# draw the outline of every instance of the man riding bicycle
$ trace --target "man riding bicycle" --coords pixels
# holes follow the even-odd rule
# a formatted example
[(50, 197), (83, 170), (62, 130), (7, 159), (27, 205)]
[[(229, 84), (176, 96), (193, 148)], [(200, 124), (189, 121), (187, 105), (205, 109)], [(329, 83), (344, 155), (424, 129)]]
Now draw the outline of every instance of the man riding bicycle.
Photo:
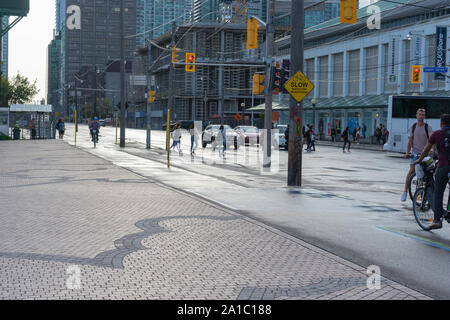
[(432, 229), (437, 229), (442, 228), (442, 223), (441, 218), (445, 213), (443, 207), (443, 195), (447, 184), (449, 180), (448, 174), (450, 173), (450, 167), (449, 163), (450, 155), (450, 114), (442, 114), (440, 118), (441, 119), (440, 130), (435, 131), (430, 137), (428, 142), (418, 160), (415, 161), (414, 164), (421, 163), (423, 159), (427, 156), (435, 144), (438, 154), (438, 164), (435, 176), (435, 181), (432, 206), (434, 214), (433, 222), (429, 228)]
[(92, 142), (94, 138), (93, 133), (93, 129), (96, 129), (97, 131), (96, 136), (97, 134), (97, 140), (98, 138), (100, 126), (99, 122), (97, 117), (94, 117), (94, 121), (89, 124), (89, 127), (91, 136), (91, 140)]
[(432, 132), (432, 127), (424, 122), (425, 116), (425, 109), (417, 109), (416, 116), (417, 122), (412, 125), (409, 129), (409, 139), (406, 151), (404, 157), (407, 158), (411, 157), (410, 166), (409, 170), (407, 174), (405, 183), (404, 190), (401, 197), (401, 201), (406, 201), (407, 195), (408, 186), (410, 177), (415, 171), (415, 166), (413, 163), (419, 158), (420, 154), (425, 147), (430, 136)]

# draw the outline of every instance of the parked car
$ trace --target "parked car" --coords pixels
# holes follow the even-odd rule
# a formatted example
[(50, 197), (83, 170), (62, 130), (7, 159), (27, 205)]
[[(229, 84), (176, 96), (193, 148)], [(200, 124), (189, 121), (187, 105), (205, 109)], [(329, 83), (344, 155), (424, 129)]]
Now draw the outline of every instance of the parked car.
[(102, 125), (103, 127), (107, 124), (105, 124), (105, 120), (103, 119), (101, 119), (98, 121), (101, 127)]
[[(277, 137), (274, 139), (279, 148), (283, 148), (286, 150), (288, 150), (288, 143), (285, 137), (285, 133), (287, 128), (287, 125), (278, 125), (277, 128), (278, 130)], [(275, 146), (276, 148), (276, 145)]]
[(253, 145), (258, 144), (258, 146), (260, 142), (260, 138), (261, 134), (258, 128), (253, 126), (238, 126), (234, 128), (234, 130), (238, 135), (238, 141), (239, 145)]
[[(206, 148), (207, 144), (212, 144), (213, 148), (217, 147), (216, 146), (216, 138), (217, 136), (220, 132), (220, 126), (222, 125), (208, 125), (203, 132), (202, 137), (202, 144), (203, 148)], [(223, 125), (226, 133), (226, 144), (228, 149), (228, 146), (233, 145), (236, 150), (239, 146), (238, 141), (238, 136), (236, 132), (228, 125)]]

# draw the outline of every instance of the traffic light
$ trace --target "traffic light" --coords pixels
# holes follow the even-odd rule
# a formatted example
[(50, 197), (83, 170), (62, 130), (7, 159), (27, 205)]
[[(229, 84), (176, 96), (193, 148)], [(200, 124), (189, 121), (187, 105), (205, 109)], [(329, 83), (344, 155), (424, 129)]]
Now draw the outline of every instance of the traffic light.
[(421, 66), (419, 65), (414, 65), (412, 66), (411, 77), (411, 83), (416, 84), (420, 84), (421, 80)]
[(355, 24), (357, 21), (357, 0), (340, 0), (340, 23), (348, 23)]
[(185, 71), (188, 72), (195, 72), (195, 53), (189, 52), (187, 52), (185, 56), (185, 63), (186, 63), (185, 67)]
[(290, 60), (288, 59), (283, 59), (282, 62), (281, 79), (281, 83), (282, 93), (288, 93), (284, 86), (286, 82), (288, 82), (290, 78)]
[(265, 78), (265, 76), (264, 75), (255, 73), (253, 76), (253, 86), (252, 91), (254, 95), (260, 95), (264, 90), (264, 86), (263, 82)]
[(178, 62), (177, 57), (177, 50), (176, 46), (173, 46), (172, 49), (172, 63), (176, 63)]
[(249, 18), (247, 24), (247, 49), (256, 49), (257, 47), (258, 26), (258, 21), (253, 18)]
[(149, 91), (148, 92), (148, 101), (149, 103), (153, 103), (154, 102), (156, 98), (155, 97), (156, 92), (151, 90)]
[(278, 95), (282, 87), (281, 84), (281, 76), (282, 70), (280, 67), (279, 62), (276, 62), (276, 65), (274, 69), (273, 70), (273, 80), (272, 84), (273, 92), (274, 95)]

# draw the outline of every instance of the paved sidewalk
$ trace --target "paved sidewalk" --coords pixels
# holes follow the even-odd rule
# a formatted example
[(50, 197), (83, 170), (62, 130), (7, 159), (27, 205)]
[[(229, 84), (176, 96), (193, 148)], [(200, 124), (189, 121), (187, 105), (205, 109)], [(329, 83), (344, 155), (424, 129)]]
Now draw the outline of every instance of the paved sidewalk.
[[(383, 145), (379, 145), (373, 144), (363, 143), (357, 144), (357, 142), (351, 141), (351, 149), (359, 149), (377, 151), (383, 151)], [(344, 143), (343, 141), (335, 142), (330, 141), (326, 140), (316, 140), (315, 142), (316, 146), (324, 145), (329, 146), (334, 146), (342, 149)], [(305, 147), (306, 149), (306, 144)]]
[[(363, 268), (261, 223), (137, 175), (63, 142), (54, 141), (28, 141), (0, 142), (0, 201), (2, 208), (0, 219), (0, 299), (428, 299), (423, 295), (382, 277), (380, 290), (369, 290), (366, 285), (367, 275)], [(78, 269), (81, 288), (77, 288), (77, 281), (66, 283), (77, 278)]]

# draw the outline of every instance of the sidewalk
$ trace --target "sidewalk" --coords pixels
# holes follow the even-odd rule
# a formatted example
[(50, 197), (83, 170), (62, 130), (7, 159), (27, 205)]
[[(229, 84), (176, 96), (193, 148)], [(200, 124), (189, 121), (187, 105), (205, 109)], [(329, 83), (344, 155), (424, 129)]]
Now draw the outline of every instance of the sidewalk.
[[(358, 144), (358, 143), (351, 140), (351, 149), (359, 149), (377, 151), (383, 151), (383, 145), (382, 145), (363, 143)], [(334, 147), (342, 148), (344, 143), (343, 141), (335, 142), (330, 141), (326, 140), (316, 140), (315, 142), (316, 146), (324, 145), (329, 146), (336, 146)]]
[[(0, 200), (4, 213), (0, 218), (0, 267), (1, 299), (428, 299), (421, 294), (382, 277), (380, 290), (367, 290), (367, 275), (365, 269), (250, 218), (160, 184), (60, 141), (46, 141), (3, 142), (0, 160)], [(79, 273), (80, 287), (67, 286), (67, 281), (77, 279)], [(133, 156), (119, 152), (124, 162)], [(142, 159), (135, 166), (143, 165), (148, 160)], [(95, 153), (107, 152), (103, 150), (97, 148)]]

